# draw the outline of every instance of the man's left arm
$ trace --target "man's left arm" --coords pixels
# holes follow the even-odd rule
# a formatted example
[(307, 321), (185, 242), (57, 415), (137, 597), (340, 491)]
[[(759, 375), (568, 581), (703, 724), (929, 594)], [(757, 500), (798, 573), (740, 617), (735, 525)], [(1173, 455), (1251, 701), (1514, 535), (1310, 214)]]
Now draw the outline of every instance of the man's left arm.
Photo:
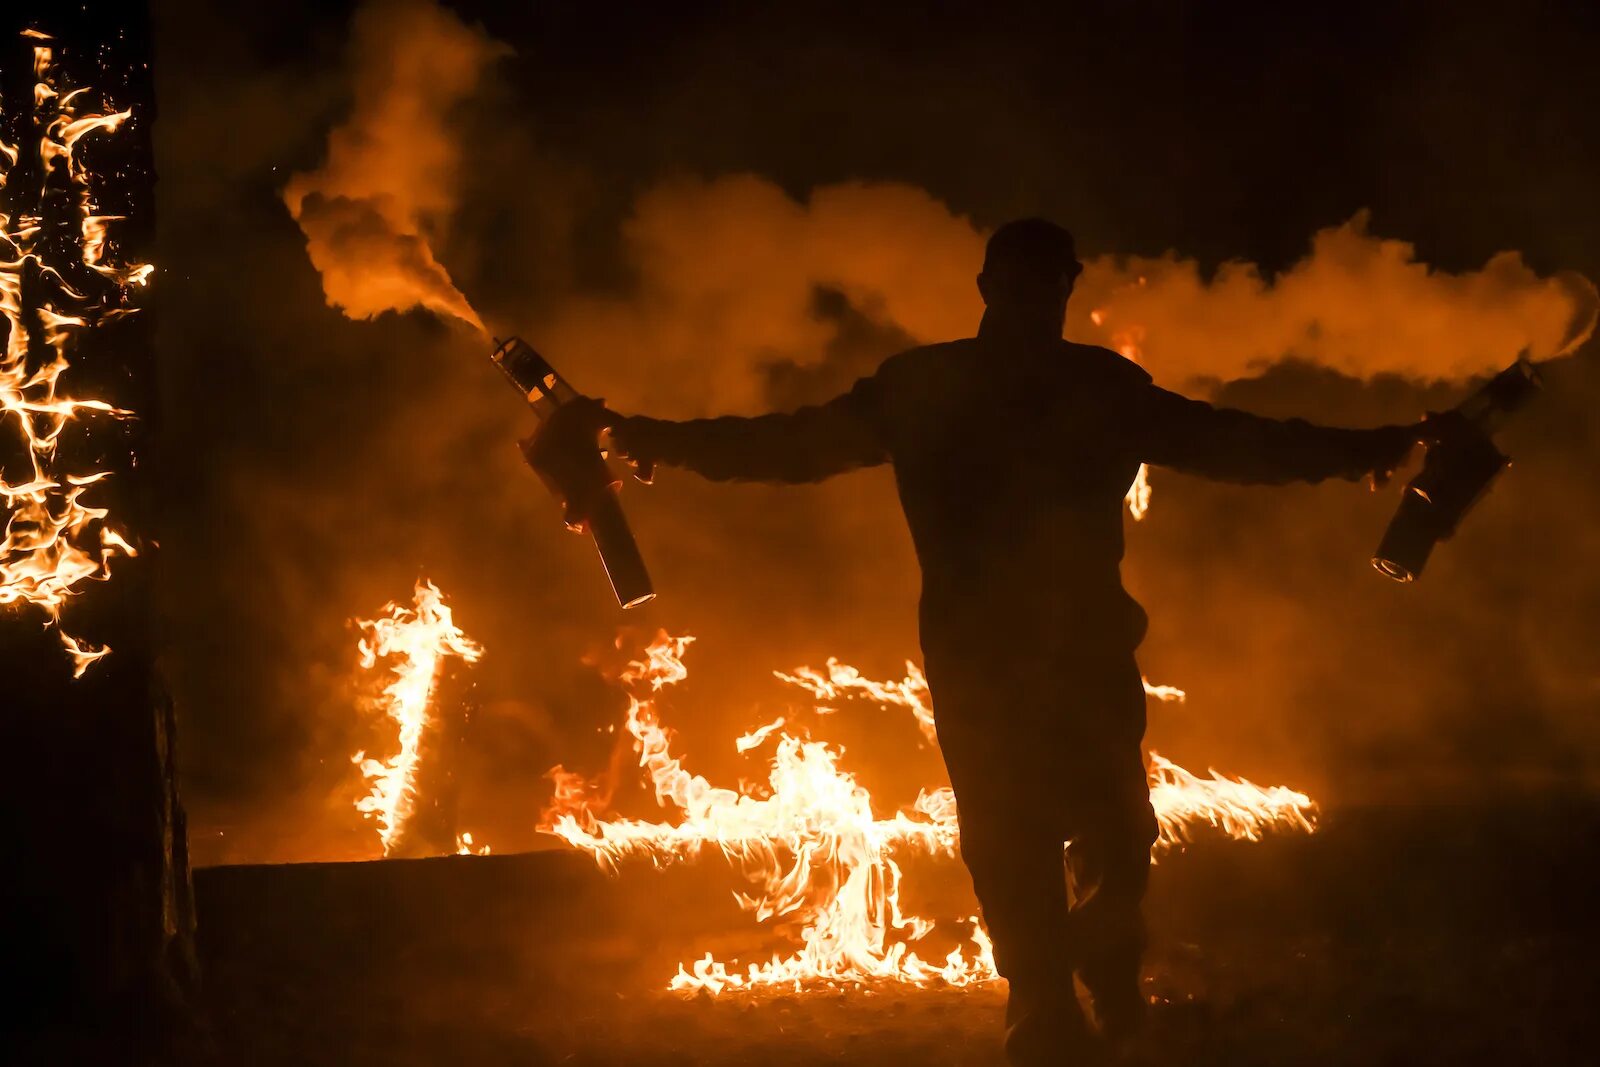
[(1393, 425), (1363, 430), (1320, 426), (1299, 418), (1273, 419), (1234, 409), (1220, 408), (1147, 384), (1140, 391), (1133, 405), (1136, 445), (1142, 461), (1223, 481), (1248, 484), (1281, 484), (1298, 481), (1318, 482), (1331, 477), (1355, 480), (1371, 474), (1380, 483), (1404, 463), (1423, 433), (1421, 425)]

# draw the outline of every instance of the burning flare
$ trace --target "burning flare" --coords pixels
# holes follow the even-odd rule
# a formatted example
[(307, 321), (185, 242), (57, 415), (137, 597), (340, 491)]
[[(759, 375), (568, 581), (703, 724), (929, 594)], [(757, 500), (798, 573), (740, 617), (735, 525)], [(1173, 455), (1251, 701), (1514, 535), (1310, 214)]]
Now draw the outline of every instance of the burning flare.
[[(82, 500), (109, 472), (101, 470), (69, 470), (58, 454), (58, 444), (66, 428), (82, 415), (130, 416), (102, 400), (74, 398), (60, 390), (61, 380), (71, 366), (70, 355), (82, 331), (133, 313), (118, 306), (129, 287), (144, 286), (154, 269), (150, 264), (119, 264), (110, 253), (109, 224), (121, 217), (94, 213), (93, 177), (74, 153), (79, 141), (90, 134), (115, 131), (132, 112), (98, 112), (88, 106), (85, 88), (67, 90), (54, 70), (50, 37), (30, 29), (22, 35), (34, 41), (32, 129), (37, 136), (35, 160), (26, 161), (18, 147), (0, 141), (0, 309), (9, 331), (0, 364), (0, 409), (27, 456), (22, 479), (12, 482), (13, 453), (0, 473), (0, 492), (6, 512), (4, 539), (0, 543), (0, 605), (29, 603), (43, 610), (73, 663), (75, 678), (111, 650), (70, 635), (59, 625), (63, 606), (83, 580), (107, 580), (113, 555), (136, 555), (132, 544), (108, 522), (108, 510)], [(15, 183), (18, 178), (32, 181), (32, 188)]]
[[(901, 869), (894, 856), (908, 852), (955, 857), (959, 839), (955, 800), (949, 787), (922, 791), (911, 808), (880, 819), (867, 790), (837, 764), (841, 750), (787, 732), (783, 719), (758, 727), (734, 742), (741, 753), (774, 743), (766, 786), (718, 787), (682, 767), (656, 707), (654, 694), (688, 676), (681, 658), (693, 639), (662, 634), (621, 677), (631, 690), (625, 725), (658, 802), (678, 811), (675, 823), (606, 817), (609, 792), (557, 767), (555, 798), (540, 827), (592, 855), (602, 868), (613, 872), (627, 859), (645, 859), (658, 867), (693, 859), (710, 847), (721, 853), (753, 886), (735, 898), (761, 922), (784, 915), (802, 926), (799, 950), (737, 971), (710, 955), (678, 969), (669, 988), (718, 994), (725, 990), (886, 982), (964, 986), (997, 978), (990, 943), (977, 917), (968, 917), (970, 948), (954, 948), (940, 961), (925, 960), (911, 947), (935, 928), (935, 922), (904, 912), (899, 897)], [(1186, 843), (1200, 826), (1210, 826), (1234, 838), (1257, 840), (1270, 830), (1314, 830), (1315, 806), (1308, 796), (1282, 787), (1261, 788), (1241, 779), (1195, 776), (1152, 752), (1152, 798), (1161, 828), (1157, 852)], [(913, 663), (901, 681), (873, 682), (848, 665), (829, 659), (826, 673), (804, 667), (775, 676), (812, 694), (821, 713), (850, 696), (910, 710), (930, 743), (935, 737), (926, 679)], [(1146, 690), (1161, 699), (1182, 699), (1181, 691), (1147, 684)]]
[[(455, 656), (469, 663), (477, 662), (483, 650), (457, 627), (439, 589), (430, 582), (420, 579), (415, 586), (413, 608), (389, 602), (378, 619), (357, 621), (363, 635), (359, 642), (361, 669), (371, 670), (384, 660), (392, 677), (381, 693), (380, 704), (398, 729), (398, 752), (383, 762), (358, 751), (352, 758), (372, 787), (355, 805), (366, 818), (375, 819), (386, 856), (397, 846), (415, 807), (417, 769), (423, 732), (431, 720), (430, 705), (445, 658)], [(460, 835), (457, 852), (479, 854), (488, 852), (473, 845), (470, 834)]]

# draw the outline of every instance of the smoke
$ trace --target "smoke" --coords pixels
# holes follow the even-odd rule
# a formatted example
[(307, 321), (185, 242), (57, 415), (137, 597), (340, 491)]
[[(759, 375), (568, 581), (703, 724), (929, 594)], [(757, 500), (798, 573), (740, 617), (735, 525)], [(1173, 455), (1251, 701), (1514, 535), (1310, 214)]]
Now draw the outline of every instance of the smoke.
[[(574, 382), (624, 410), (671, 416), (778, 409), (827, 398), (901, 348), (971, 334), (983, 310), (973, 283), (989, 227), (1037, 205), (985, 175), (982, 186), (924, 169), (925, 183), (813, 180), (752, 149), (695, 155), (705, 131), (681, 118), (659, 161), (610, 148), (650, 141), (679, 73), (656, 71), (616, 80), (609, 125), (544, 88), (571, 88), (568, 67), (513, 86), (491, 62), (504, 49), (443, 11), (415, 2), (362, 7), (351, 34), (352, 104), (318, 171), (294, 178), (284, 196), (307, 232), (304, 245), (267, 189), (269, 164), (321, 148), (335, 64), (314, 35), (294, 66), (273, 55), (263, 77), (256, 43), (204, 9), (170, 21), (195, 62), (165, 65), (159, 152), (173, 161), (159, 188), (168, 313), (162, 321), (174, 463), (166, 591), (192, 798), (234, 859), (361, 855), (375, 840), (352, 806), (365, 787), (347, 757), (361, 745), (350, 618), (430, 577), (490, 654), (470, 672), (478, 704), (462, 765), (464, 826), (500, 851), (529, 845), (549, 766), (603, 767), (618, 699), (579, 663), (620, 621), (590, 544), (561, 530), (558, 511), (512, 444), (532, 424), (467, 331), (440, 328), (433, 313), (512, 323)], [(1517, 464), (1412, 588), (1376, 579), (1366, 562), (1396, 499), (1343, 484), (1266, 491), (1216, 486), (1158, 470), (1151, 518), (1130, 529), (1127, 581), (1154, 619), (1142, 657), (1150, 678), (1189, 688), (1189, 705), (1152, 711), (1153, 745), (1181, 762), (1296, 784), (1333, 803), (1375, 795), (1387, 773), (1403, 784), (1427, 761), (1451, 786), (1516, 765), (1543, 774), (1562, 752), (1588, 773), (1600, 613), (1588, 532), (1600, 510), (1594, 479), (1596, 373), (1569, 359), (1545, 406), (1506, 434)], [(1119, 258), (1113, 222), (1078, 214), (1088, 266), (1070, 310), (1069, 337), (1139, 351), (1160, 382), (1265, 413), (1359, 426), (1405, 419), (1458, 398), (1467, 376), (1501, 368), (1523, 347), (1545, 356), (1593, 304), (1585, 288), (1474, 238), (1446, 272), (1394, 233), (1428, 232), (1427, 222), (1386, 213), (1381, 236), (1361, 217), (1314, 234), (1283, 270), (1168, 255)], [(843, 656), (874, 676), (894, 676), (916, 651), (917, 567), (888, 471), (872, 469), (812, 487), (721, 486), (665, 471), (654, 489), (627, 488), (624, 502), (662, 597), (622, 620), (699, 635), (702, 660), (680, 725), (698, 763), (780, 700), (766, 671)], [(855, 766), (912, 790), (935, 779), (937, 764), (912, 762), (915, 728), (891, 736), (869, 715), (829, 723)], [(924, 121), (870, 94), (854, 103), (877, 126)], [(910, 173), (841, 153), (825, 173)], [(224, 125), (241, 131), (238, 153), (194, 153)], [(1050, 176), (1038, 155), (1018, 158), (1021, 190)], [(225, 270), (217, 267), (217, 229), (237, 236)], [(1500, 709), (1526, 708), (1524, 726), (1507, 730)], [(1572, 255), (1546, 240), (1533, 264)], [(1140, 210), (1131, 189), (1105, 218)], [(769, 174), (729, 173), (758, 157)], [(237, 357), (218, 372), (219, 336)], [(1229, 188), (1224, 174), (1195, 195)]]
[(1463, 379), (1499, 369), (1524, 350), (1537, 361), (1566, 352), (1592, 328), (1597, 299), (1593, 285), (1577, 274), (1539, 277), (1514, 250), (1495, 254), (1480, 270), (1455, 274), (1435, 270), (1419, 260), (1413, 243), (1371, 235), (1368, 212), (1360, 212), (1344, 224), (1315, 233), (1308, 255), (1273, 279), (1247, 262), (1226, 262), (1207, 279), (1197, 263), (1172, 253), (1156, 258), (1104, 256), (1087, 264), (1078, 310), (1115, 345), (1137, 347), (1155, 375), (1177, 381), (1201, 378), (1225, 381), (1258, 374), (1284, 358), (1297, 358), (1358, 378), (1395, 374), (1424, 381)]
[[(799, 200), (760, 175), (741, 174), (708, 179), (671, 178), (641, 192), (621, 229), (622, 255), (635, 283), (624, 294), (573, 294), (536, 323), (539, 342), (622, 401), (646, 402), (666, 413), (757, 410), (771, 401), (769, 384), (785, 372), (823, 380), (845, 325), (838, 316), (818, 315), (818, 292), (838, 294), (861, 321), (917, 344), (970, 335), (982, 310), (973, 282), (988, 231), (921, 188), (890, 182), (821, 185)], [(1536, 360), (1556, 354), (1597, 307), (1594, 288), (1579, 276), (1540, 277), (1516, 252), (1501, 252), (1474, 272), (1438, 272), (1419, 260), (1414, 244), (1372, 234), (1366, 212), (1313, 235), (1307, 256), (1274, 278), (1250, 262), (1230, 261), (1211, 271), (1173, 251), (1159, 257), (1089, 257), (1068, 322), (1068, 336), (1137, 354), (1161, 381), (1218, 383), (1257, 373), (1285, 358), (1299, 358), (1361, 379), (1385, 372), (1425, 381), (1460, 379), (1498, 369), (1525, 350)], [(461, 161), (471, 147), (450, 116), (475, 90), (487, 65), (510, 49), (426, 0), (378, 0), (357, 10), (351, 30), (354, 99), (350, 117), (329, 135), (327, 160), (319, 170), (291, 178), (283, 198), (302, 226), (328, 302), (354, 319), (422, 307), (483, 327), (481, 319), (435, 257), (433, 243), (458, 212)]]
[[(538, 328), (554, 352), (588, 369), (614, 393), (672, 414), (755, 411), (773, 400), (766, 389), (776, 367), (818, 371), (838, 342), (845, 324), (816, 312), (818, 291), (839, 293), (873, 326), (920, 344), (971, 335), (983, 310), (974, 284), (987, 232), (919, 188), (901, 184), (848, 182), (816, 188), (801, 202), (759, 176), (741, 175), (705, 181), (671, 181), (643, 193), (623, 229), (623, 246), (638, 283), (627, 295), (574, 299)], [(1274, 278), (1247, 262), (1227, 262), (1208, 276), (1197, 261), (1172, 253), (1156, 258), (1103, 255), (1090, 258), (1069, 312), (1067, 336), (1136, 353), (1159, 379), (1176, 385), (1222, 382), (1258, 373), (1285, 358), (1298, 358), (1359, 378), (1388, 373), (1425, 381), (1462, 379), (1504, 367), (1526, 348), (1535, 359), (1556, 355), (1596, 310), (1594, 290), (1578, 276), (1540, 277), (1513, 251), (1494, 256), (1479, 270), (1456, 274), (1431, 269), (1408, 242), (1372, 235), (1366, 213), (1314, 234), (1306, 257)]]
[(353, 17), (349, 47), (353, 95), (350, 116), (329, 134), (326, 159), (318, 170), (294, 175), (283, 191), (284, 200), (305, 234), (309, 254), (321, 277), (327, 303), (354, 318), (370, 318), (387, 311), (401, 312), (418, 307), (455, 317), (483, 330), (479, 316), (435, 257), (434, 246), (454, 212), (458, 174), (465, 148), (451, 128), (451, 113), (474, 91), (486, 66), (509, 50), (427, 0), (382, 0), (362, 6)]

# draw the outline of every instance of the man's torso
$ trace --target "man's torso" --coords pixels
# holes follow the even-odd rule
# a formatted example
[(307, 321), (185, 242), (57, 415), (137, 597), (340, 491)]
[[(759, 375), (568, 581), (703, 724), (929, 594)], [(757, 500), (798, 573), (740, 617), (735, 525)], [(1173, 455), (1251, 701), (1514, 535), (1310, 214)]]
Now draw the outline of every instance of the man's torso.
[(1136, 398), (1150, 380), (1139, 368), (1109, 350), (1065, 343), (1031, 351), (1004, 348), (985, 338), (914, 349), (888, 360), (879, 372), (881, 433), (894, 464), (899, 493), (924, 573), (923, 624), (925, 646), (986, 635), (1013, 648), (1041, 645), (1062, 652), (1099, 646), (1131, 650), (1143, 635), (1144, 614), (1120, 587), (1120, 562), (1123, 552), (1123, 499), (1140, 465), (1131, 430)]

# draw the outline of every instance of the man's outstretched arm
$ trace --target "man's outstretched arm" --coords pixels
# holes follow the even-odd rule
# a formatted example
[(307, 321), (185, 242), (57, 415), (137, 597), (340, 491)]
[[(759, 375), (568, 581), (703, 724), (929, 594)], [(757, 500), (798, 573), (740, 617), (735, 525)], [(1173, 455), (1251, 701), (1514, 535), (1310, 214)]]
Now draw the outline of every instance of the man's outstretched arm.
[(1242, 483), (1277, 484), (1298, 481), (1316, 482), (1332, 477), (1354, 480), (1372, 474), (1381, 482), (1402, 465), (1423, 433), (1422, 425), (1395, 425), (1367, 430), (1340, 429), (1313, 424), (1301, 419), (1273, 419), (1236, 410), (1216, 407), (1148, 384), (1134, 406), (1140, 460), (1218, 480)]
[(804, 407), (791, 413), (670, 421), (638, 416), (614, 418), (609, 427), (616, 450), (647, 474), (656, 463), (685, 468), (710, 479), (794, 483), (818, 481), (839, 473), (886, 462), (889, 458), (879, 431), (879, 383), (873, 378), (860, 379), (852, 390), (824, 404)]

